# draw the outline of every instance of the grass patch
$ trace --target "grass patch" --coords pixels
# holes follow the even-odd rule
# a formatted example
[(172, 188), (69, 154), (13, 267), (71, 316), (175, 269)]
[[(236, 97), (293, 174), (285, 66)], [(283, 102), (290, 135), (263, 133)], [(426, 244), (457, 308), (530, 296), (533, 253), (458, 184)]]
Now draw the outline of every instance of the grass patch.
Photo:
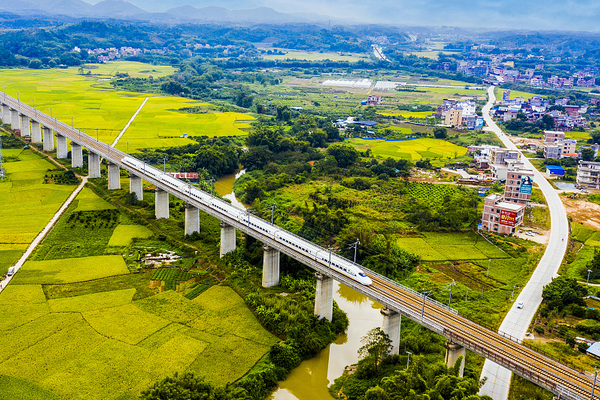
[(492, 258), (509, 258), (509, 256), (497, 247), (489, 243), (480, 236), (472, 232), (462, 233), (447, 233), (425, 232), (421, 238), (400, 237), (396, 240), (399, 246), (413, 254), (419, 255), (423, 261), (432, 262), (470, 260), (486, 260)]
[(78, 204), (75, 210), (80, 212), (91, 211), (99, 211), (103, 210), (114, 209), (115, 207), (98, 196), (90, 189), (86, 187), (77, 195), (76, 200), (78, 200)]
[(112, 256), (97, 256), (54, 260), (34, 261), (27, 261), (22, 268), (15, 276), (13, 283), (18, 284), (44, 284), (67, 283), (80, 282), (117, 275), (129, 274), (129, 271), (121, 255), (114, 255)]
[(596, 246), (596, 247), (600, 246), (600, 232), (596, 231), (585, 241), (585, 244), (588, 246)]
[(145, 227), (140, 225), (118, 225), (113, 232), (108, 243), (108, 246), (114, 246), (125, 247), (131, 244), (134, 238), (149, 238), (153, 235), (152, 231)]
[(395, 117), (399, 116), (405, 118), (431, 118), (433, 113), (433, 111), (412, 112), (408, 111), (403, 111), (391, 112), (385, 111), (387, 112), (382, 112), (376, 113), (385, 116), (391, 116)]
[(596, 231), (594, 229), (578, 223), (572, 222), (571, 225), (571, 237), (575, 240), (584, 243), (593, 236)]

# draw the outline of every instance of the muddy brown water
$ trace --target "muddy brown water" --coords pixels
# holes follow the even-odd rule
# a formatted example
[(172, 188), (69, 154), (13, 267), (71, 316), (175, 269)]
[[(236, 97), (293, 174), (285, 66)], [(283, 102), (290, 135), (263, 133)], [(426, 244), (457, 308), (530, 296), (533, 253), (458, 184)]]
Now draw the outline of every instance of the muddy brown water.
[(286, 380), (281, 382), (278, 388), (268, 399), (273, 400), (329, 400), (333, 398), (328, 391), (328, 387), (337, 377), (341, 376), (346, 366), (356, 363), (358, 359), (358, 350), (361, 346), (361, 338), (372, 328), (381, 326), (383, 317), (380, 313), (381, 305), (369, 299), (360, 293), (335, 281), (334, 292), (334, 298), (342, 310), (347, 313), (349, 320), (349, 326), (346, 334), (338, 336), (336, 340), (314, 358), (303, 362), (289, 374)]
[[(281, 382), (279, 386), (268, 399), (273, 400), (330, 400), (334, 398), (329, 394), (328, 387), (337, 377), (341, 376), (346, 366), (356, 363), (358, 359), (358, 350), (361, 346), (361, 339), (369, 330), (382, 325), (382, 317), (380, 313), (381, 305), (369, 299), (360, 293), (334, 281), (334, 298), (340, 308), (347, 313), (349, 320), (349, 326), (346, 333), (337, 337), (335, 341), (313, 358), (303, 362), (289, 374), (286, 380)], [(223, 176), (213, 184), (216, 192), (232, 201), (232, 204), (241, 209), (245, 209), (244, 205), (236, 198), (233, 189), (235, 180), (244, 174), (246, 170), (239, 170), (234, 174)]]

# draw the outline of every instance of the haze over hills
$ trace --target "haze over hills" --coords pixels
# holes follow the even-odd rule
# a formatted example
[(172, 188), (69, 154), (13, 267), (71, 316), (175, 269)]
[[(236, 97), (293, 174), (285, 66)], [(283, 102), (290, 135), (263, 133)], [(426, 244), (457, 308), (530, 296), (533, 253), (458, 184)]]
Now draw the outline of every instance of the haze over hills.
[(188, 5), (176, 7), (160, 12), (149, 12), (129, 2), (120, 0), (104, 0), (93, 5), (81, 0), (55, 0), (50, 2), (43, 0), (0, 0), (0, 11), (5, 11), (28, 15), (62, 15), (81, 18), (105, 18), (128, 19), (173, 22), (192, 22), (196, 21), (207, 22), (242, 22), (265, 23), (287, 23), (325, 21), (327, 17), (307, 14), (303, 16), (278, 12), (271, 8), (262, 7), (230, 10), (224, 7), (214, 6), (209, 6), (198, 8)]
[(460, 0), (453, 2), (442, 0), (424, 0), (420, 2), (405, 0), (381, 0), (375, 3), (356, 0), (306, 0), (302, 2), (292, 2), (287, 0), (104, 0), (99, 2), (95, 0), (0, 0), (0, 11), (16, 12), (22, 15), (62, 15), (79, 18), (109, 18), (143, 20), (174, 23), (181, 22), (292, 23), (315, 22), (330, 22), (338, 24), (379, 23), (408, 26), (454, 26), (468, 28), (543, 30), (599, 31), (600, 27), (597, 22), (600, 17), (600, 3), (587, 0), (546, 0), (542, 8), (535, 2), (523, 2), (519, 0), (506, 0), (500, 3), (490, 0)]

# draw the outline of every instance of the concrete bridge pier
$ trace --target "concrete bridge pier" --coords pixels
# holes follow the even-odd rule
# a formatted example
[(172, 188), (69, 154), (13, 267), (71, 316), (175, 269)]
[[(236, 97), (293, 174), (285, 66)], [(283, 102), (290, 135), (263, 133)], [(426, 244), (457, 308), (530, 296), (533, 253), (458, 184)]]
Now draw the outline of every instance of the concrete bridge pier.
[(72, 167), (75, 168), (82, 168), (83, 166), (83, 155), (82, 146), (74, 142), (71, 142), (71, 153)]
[(99, 155), (88, 150), (88, 177), (91, 178), (97, 178), (101, 177), (100, 159)]
[[(155, 188), (155, 216), (157, 220), (162, 218), (169, 219), (169, 193), (159, 188)], [(186, 209), (186, 235), (187, 233), (187, 207)], [(199, 214), (197, 218), (198, 222), (198, 232), (199, 230)]]
[(31, 132), (30, 131), (30, 122), (29, 118), (25, 115), (21, 114), (20, 116), (21, 122), (20, 120), (21, 132), (21, 137), (30, 136)]
[(121, 189), (120, 170), (119, 165), (108, 162), (108, 189), (111, 190), (116, 190)]
[(31, 142), (36, 143), (41, 143), (42, 141), (42, 133), (40, 123), (34, 120), (31, 120), (31, 129), (30, 133), (31, 137)]
[(401, 315), (395, 311), (391, 310), (386, 307), (379, 312), (383, 315), (383, 319), (382, 328), (383, 332), (387, 334), (391, 341), (392, 347), (390, 355), (399, 354), (400, 339), (401, 329)]
[(315, 273), (316, 281), (316, 293), (314, 315), (318, 315), (320, 319), (325, 318), (330, 321), (332, 321), (333, 309), (333, 279), (325, 275), (319, 273)]
[(11, 118), (10, 107), (7, 105), (2, 104), (2, 122), (7, 125), (11, 123)]
[(54, 150), (54, 136), (53, 132), (50, 128), (46, 127), (43, 127), (43, 150), (46, 151), (50, 151)]
[(263, 248), (264, 252), (263, 255), (263, 262), (262, 285), (264, 287), (270, 287), (278, 285), (280, 280), (280, 252), (270, 246), (264, 245)]
[[(185, 235), (190, 235), (196, 232), (200, 232), (199, 213), (199, 209), (189, 204), (185, 204)], [(168, 212), (168, 193), (164, 192), (167, 196), (167, 214)]]
[(459, 357), (462, 357), (462, 359), (459, 370), (458, 376), (463, 377), (465, 364), (466, 353), (466, 349), (460, 345), (449, 340), (443, 345), (446, 347), (446, 351), (445, 360), (448, 367), (453, 367), (456, 363)]
[(133, 174), (129, 174), (130, 182), (130, 188), (129, 192), (131, 193), (135, 193), (139, 201), (143, 201), (143, 183), (142, 178)]
[(19, 130), (20, 128), (20, 122), (19, 113), (17, 110), (11, 109), (10, 110), (11, 118), (10, 122), (12, 131), (13, 130)]
[(62, 159), (67, 158), (68, 156), (67, 138), (57, 133), (56, 136), (56, 140), (57, 158)]
[(234, 227), (223, 222), (218, 225), (221, 227), (220, 244), (220, 256), (221, 258), (226, 254), (236, 249), (236, 230)]

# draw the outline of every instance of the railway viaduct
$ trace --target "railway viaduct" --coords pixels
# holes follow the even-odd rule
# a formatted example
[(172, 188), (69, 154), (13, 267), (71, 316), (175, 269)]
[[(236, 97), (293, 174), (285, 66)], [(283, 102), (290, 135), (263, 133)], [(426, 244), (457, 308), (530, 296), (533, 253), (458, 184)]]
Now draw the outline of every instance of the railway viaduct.
[[(220, 220), (221, 234), (220, 257), (236, 248), (236, 230), (242, 231), (264, 243), (263, 272), (262, 283), (265, 288), (279, 284), (279, 257), (282, 252), (315, 270), (316, 284), (315, 315), (332, 320), (333, 284), (334, 279), (384, 305), (382, 328), (392, 340), (394, 354), (399, 352), (400, 326), (401, 316), (406, 317), (447, 338), (446, 364), (452, 365), (463, 355), (463, 365), (466, 348), (502, 366), (565, 399), (575, 400), (600, 399), (600, 395), (595, 395), (595, 383), (590, 374), (574, 370), (522, 345), (518, 339), (502, 333), (492, 331), (460, 316), (457, 311), (405, 286), (401, 285), (361, 266), (373, 282), (371, 286), (364, 286), (332, 269), (327, 265), (279, 239), (238, 220), (218, 207), (194, 199), (183, 190), (176, 190), (157, 179), (152, 171), (160, 171), (145, 165), (139, 169), (125, 164), (123, 160), (127, 155), (5, 94), (0, 99), (2, 123), (8, 125), (22, 136), (29, 136), (32, 143), (42, 143), (44, 151), (56, 151), (56, 157), (64, 159), (68, 157), (68, 139), (71, 143), (71, 163), (73, 167), (83, 167), (83, 147), (87, 149), (88, 174), (91, 179), (101, 177), (101, 164), (104, 160), (107, 165), (109, 190), (121, 189), (121, 168), (129, 172), (129, 191), (136, 194), (139, 199), (143, 199), (143, 180), (155, 186), (155, 218), (169, 218), (169, 195), (185, 200), (185, 234), (191, 234), (200, 230), (199, 215), (200, 210)], [(315, 247), (311, 242), (296, 236), (297, 243)], [(248, 218), (259, 219), (248, 214)], [(217, 203), (223, 200), (213, 198)], [(322, 248), (318, 251), (329, 252)]]

